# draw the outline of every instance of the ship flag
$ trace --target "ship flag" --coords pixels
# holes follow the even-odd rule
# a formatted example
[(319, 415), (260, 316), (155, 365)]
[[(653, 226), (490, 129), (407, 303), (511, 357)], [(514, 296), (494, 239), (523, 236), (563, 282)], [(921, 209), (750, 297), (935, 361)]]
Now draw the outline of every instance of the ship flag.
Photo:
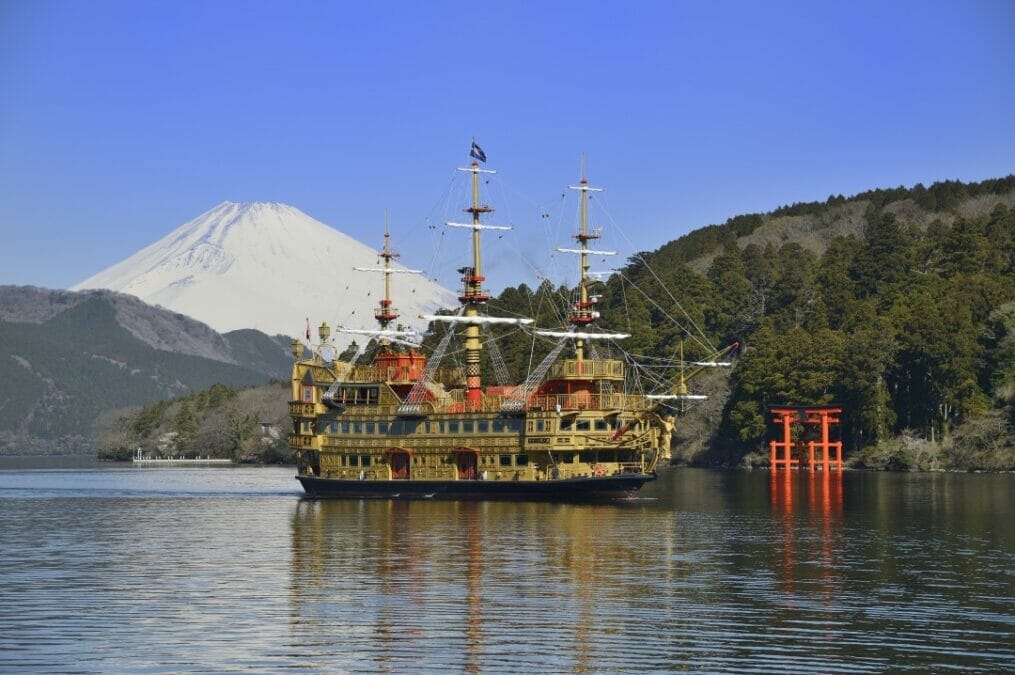
[(485, 153), (476, 142), (474, 138), (471, 147), (470, 156), (482, 162), (486, 163), (486, 157)]

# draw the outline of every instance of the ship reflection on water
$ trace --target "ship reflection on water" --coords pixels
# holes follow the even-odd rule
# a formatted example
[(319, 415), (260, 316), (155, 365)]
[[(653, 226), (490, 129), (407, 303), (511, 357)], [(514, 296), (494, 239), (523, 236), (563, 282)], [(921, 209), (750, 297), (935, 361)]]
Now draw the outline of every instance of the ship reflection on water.
[[(288, 644), (308, 668), (325, 670), (549, 672), (715, 670), (835, 670), (843, 663), (859, 663), (861, 670), (941, 665), (996, 667), (1015, 655), (997, 650), (1011, 632), (1004, 598), (993, 592), (1005, 581), (1015, 556), (998, 515), (1010, 501), (1010, 476), (974, 482), (968, 477), (915, 477), (829, 472), (730, 473), (680, 470), (664, 473), (640, 500), (619, 504), (365, 500), (300, 500), (291, 513), (288, 595)], [(976, 651), (965, 648), (969, 629), (989, 649)]]
[[(624, 521), (637, 519), (642, 506), (564, 505), (540, 503), (367, 500), (303, 500), (292, 517), (291, 603), (294, 644), (312, 635), (320, 656), (332, 665), (341, 653), (370, 663), (371, 668), (403, 670), (413, 666), (413, 655), (426, 654), (428, 664), (471, 672), (530, 664), (531, 670), (555, 663), (579, 670), (592, 669), (601, 648), (623, 656), (622, 636), (614, 635), (596, 619), (611, 606), (650, 594), (649, 581), (657, 582), (656, 572), (638, 570), (644, 554), (634, 540), (612, 535), (626, 529)], [(554, 635), (552, 651), (540, 653), (519, 636), (542, 630)]]

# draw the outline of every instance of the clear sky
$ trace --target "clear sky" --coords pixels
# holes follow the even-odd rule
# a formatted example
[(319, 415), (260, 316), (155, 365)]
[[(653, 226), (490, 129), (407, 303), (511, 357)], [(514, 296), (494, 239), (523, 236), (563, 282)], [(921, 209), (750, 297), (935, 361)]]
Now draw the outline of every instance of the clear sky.
[[(610, 212), (632, 240), (624, 253), (653, 249), (689, 230), (743, 213), (869, 189), (948, 179), (979, 180), (1015, 172), (1015, 2), (982, 0), (875, 2), (300, 2), (0, 0), (0, 283), (68, 287), (138, 250), (222, 201), (285, 201), (363, 241), (374, 244), (387, 207), (394, 231), (422, 227), (476, 136), (507, 189), (503, 215), (522, 233), (577, 175), (581, 152), (587, 153), (590, 181), (607, 186)], [(407, 264), (426, 262), (421, 236), (406, 233), (402, 248)], [(514, 280), (490, 280), (495, 290)]]

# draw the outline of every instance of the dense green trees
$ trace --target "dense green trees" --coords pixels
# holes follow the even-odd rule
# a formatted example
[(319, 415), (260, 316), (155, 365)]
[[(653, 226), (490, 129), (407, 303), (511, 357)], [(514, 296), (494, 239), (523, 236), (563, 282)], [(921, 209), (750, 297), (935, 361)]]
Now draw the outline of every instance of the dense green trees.
[[(1015, 455), (1010, 442), (1015, 391), (1015, 213), (1006, 206), (1015, 187), (1015, 176), (969, 185), (950, 180), (925, 188), (876, 190), (852, 197), (785, 207), (768, 216), (741, 216), (683, 237), (653, 252), (634, 255), (625, 267), (598, 288), (604, 326), (633, 334), (624, 347), (634, 354), (671, 357), (683, 339), (691, 359), (703, 350), (689, 336), (700, 329), (715, 344), (742, 343), (720, 434), (742, 445), (744, 451), (761, 447), (767, 430), (766, 405), (842, 403), (846, 410), (843, 438), (852, 452), (907, 434), (939, 443), (957, 432), (946, 466), (1015, 467)], [(862, 199), (867, 203), (860, 234), (833, 239), (819, 258), (791, 238), (778, 247), (737, 240), (757, 231), (768, 217), (806, 215), (819, 219), (830, 209)], [(568, 292), (545, 283), (539, 289), (509, 288), (493, 303), (498, 313), (505, 311), (536, 317), (540, 325), (561, 325)], [(515, 378), (524, 375), (531, 360), (536, 362), (549, 346), (537, 345), (533, 354), (530, 339), (517, 331), (499, 342)], [(990, 214), (964, 218), (966, 199), (987, 194), (1008, 195)], [(997, 430), (987, 444), (1001, 450), (987, 458), (973, 447), (980, 427)], [(712, 258), (705, 274), (696, 273), (688, 264), (706, 255)]]

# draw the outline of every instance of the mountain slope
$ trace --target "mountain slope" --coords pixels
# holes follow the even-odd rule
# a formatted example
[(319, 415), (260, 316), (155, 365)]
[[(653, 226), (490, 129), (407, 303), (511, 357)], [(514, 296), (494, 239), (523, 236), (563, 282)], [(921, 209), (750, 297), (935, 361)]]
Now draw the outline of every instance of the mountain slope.
[[(271, 378), (286, 378), (291, 360), (284, 343), (251, 329), (220, 335), (206, 326), (181, 315), (148, 306), (135, 298), (105, 291), (75, 293), (26, 287), (0, 287), (0, 454), (82, 450), (90, 447), (93, 420), (103, 411), (175, 396), (221, 383), (237, 386), (260, 384)], [(144, 326), (140, 336), (126, 327), (125, 320), (134, 326)]]
[[(354, 327), (370, 325), (379, 281), (377, 275), (352, 273), (352, 267), (374, 267), (377, 263), (377, 251), (312, 218), (292, 206), (273, 202), (238, 203), (224, 202), (137, 253), (73, 287), (74, 289), (105, 288), (127, 293), (203, 321), (220, 332), (252, 328), (271, 334), (297, 335), (303, 332), (304, 317), (318, 317)], [(405, 275), (400, 277), (398, 305), (407, 324), (418, 323), (415, 316), (455, 302), (453, 294), (421, 276)]]
[(694, 270), (704, 273), (724, 247), (735, 243), (742, 248), (754, 244), (763, 249), (770, 243), (777, 249), (788, 242), (798, 244), (805, 250), (820, 256), (837, 236), (862, 237), (872, 218), (872, 213), (893, 213), (900, 221), (923, 230), (936, 220), (949, 227), (960, 218), (973, 218), (988, 215), (1000, 204), (1010, 208), (1015, 207), (1015, 174), (1007, 177), (966, 184), (956, 181), (939, 181), (928, 187), (919, 184), (911, 188), (874, 189), (848, 197), (831, 196), (824, 202), (796, 203), (764, 214), (756, 213), (736, 216), (721, 224), (702, 227), (666, 244), (653, 254), (687, 263)]

